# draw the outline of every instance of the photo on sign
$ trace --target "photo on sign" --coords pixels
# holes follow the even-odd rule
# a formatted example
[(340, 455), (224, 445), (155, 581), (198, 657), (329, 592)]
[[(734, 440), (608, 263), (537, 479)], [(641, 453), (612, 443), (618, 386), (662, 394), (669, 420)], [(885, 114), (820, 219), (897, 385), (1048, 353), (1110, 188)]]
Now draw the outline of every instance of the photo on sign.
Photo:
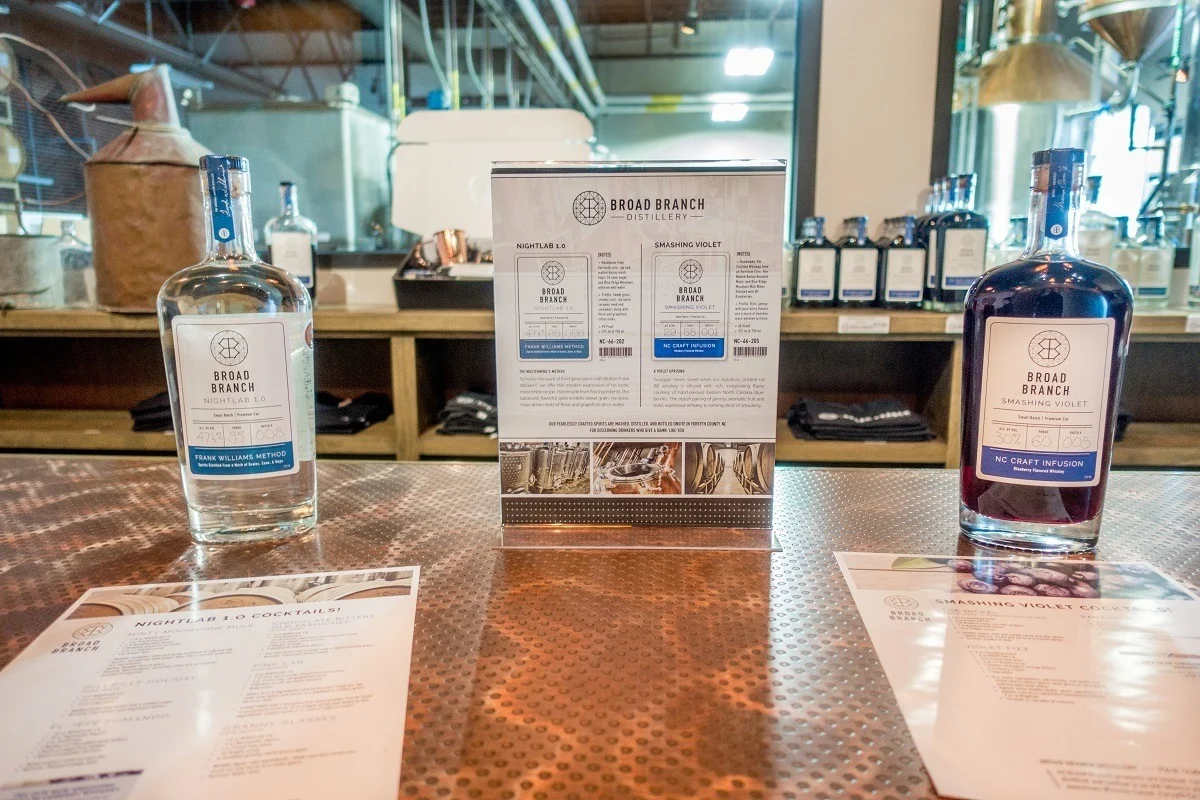
[(917, 556), (888, 557), (872, 554), (848, 554), (846, 561), (857, 589), (910, 591), (928, 589), (980, 596), (1145, 600), (1195, 600), (1186, 590), (1148, 565), (1139, 563), (1048, 560), (1029, 558), (972, 558)]
[(182, 583), (112, 589), (96, 589), (89, 591), (68, 618), (77, 619), (164, 613), (188, 613), (235, 608), (325, 602), (407, 595), (411, 593), (413, 570), (399, 570), (380, 570), (351, 574), (265, 578), (195, 583)]
[(605, 495), (677, 495), (682, 493), (681, 472), (682, 442), (600, 442), (594, 444), (592, 483), (593, 493)]
[(775, 442), (687, 442), (685, 446), (685, 494), (714, 495), (767, 495), (772, 493)]
[(500, 442), (499, 449), (502, 494), (548, 494), (585, 495), (589, 493), (591, 461), (591, 447), (588, 442), (574, 441), (552, 442)]

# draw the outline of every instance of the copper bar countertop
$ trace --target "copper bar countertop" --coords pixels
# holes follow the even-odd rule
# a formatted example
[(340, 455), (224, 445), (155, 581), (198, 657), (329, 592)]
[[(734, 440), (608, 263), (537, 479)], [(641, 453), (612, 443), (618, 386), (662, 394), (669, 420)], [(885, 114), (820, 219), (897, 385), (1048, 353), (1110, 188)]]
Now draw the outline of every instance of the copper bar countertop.
[[(775, 526), (783, 552), (655, 551), (499, 551), (496, 465), (322, 462), (319, 475), (321, 524), (315, 538), (276, 546), (199, 547), (188, 539), (176, 464), (166, 460), (7, 456), (0, 459), (0, 665), (6, 664), (87, 587), (420, 564), (422, 571), (399, 796), (485, 798), (788, 797), (892, 799), (935, 796), (832, 554), (836, 550), (929, 553), (971, 552), (956, 534), (957, 474), (930, 470), (779, 468)], [(1114, 473), (1098, 558), (1148, 560), (1194, 589), (1200, 581), (1200, 474)]]

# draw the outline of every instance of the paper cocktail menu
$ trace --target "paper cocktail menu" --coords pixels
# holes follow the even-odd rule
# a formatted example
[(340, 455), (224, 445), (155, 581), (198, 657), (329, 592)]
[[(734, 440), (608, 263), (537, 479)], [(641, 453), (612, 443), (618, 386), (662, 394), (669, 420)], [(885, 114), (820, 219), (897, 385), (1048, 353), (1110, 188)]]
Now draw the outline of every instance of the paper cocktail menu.
[(1200, 798), (1200, 601), (1163, 574), (1146, 564), (1013, 558), (987, 559), (846, 552), (835, 554), (936, 791), (947, 797), (975, 800)]
[(199, 800), (203, 798), (274, 800), (341, 797), (390, 800), (398, 789), (419, 568), (400, 567), (374, 570), (91, 589), (0, 673), (0, 800)]

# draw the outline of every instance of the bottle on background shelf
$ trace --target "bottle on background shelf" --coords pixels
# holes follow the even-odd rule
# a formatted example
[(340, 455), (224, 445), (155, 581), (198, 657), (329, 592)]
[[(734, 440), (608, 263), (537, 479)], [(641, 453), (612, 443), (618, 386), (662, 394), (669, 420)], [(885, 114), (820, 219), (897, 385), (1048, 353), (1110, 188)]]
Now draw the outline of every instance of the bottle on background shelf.
[(1027, 243), (1028, 229), (1028, 217), (1014, 217), (1010, 219), (1008, 232), (1004, 240), (992, 250), (994, 262), (989, 269), (1012, 262), (1021, 256), (1025, 249)]
[(925, 293), (922, 306), (932, 310), (934, 295), (937, 285), (937, 276), (936, 272), (938, 240), (933, 228), (941, 216), (951, 210), (955, 202), (958, 187), (951, 177), (944, 177), (935, 182), (934, 200), (932, 213), (922, 218), (918, 226), (918, 244), (926, 249), (925, 282)]
[(268, 249), (266, 262), (286, 270), (296, 276), (309, 291), (312, 297), (316, 297), (316, 259), (318, 231), (316, 224), (299, 213), (298, 188), (293, 182), (280, 182), (281, 214), (268, 220), (264, 228), (265, 239)]
[(1131, 291), (1136, 295), (1136, 288), (1138, 283), (1140, 266), (1139, 261), (1139, 247), (1136, 241), (1129, 236), (1129, 217), (1120, 216), (1116, 218), (1118, 234), (1113, 249), (1112, 268), (1129, 284)]
[(1117, 240), (1118, 228), (1116, 219), (1096, 209), (1102, 179), (1098, 176), (1089, 176), (1087, 180), (1085, 206), (1080, 218), (1078, 239), (1080, 255), (1086, 260), (1111, 267), (1113, 263), (1113, 249)]
[(869, 307), (875, 304), (879, 289), (879, 258), (878, 248), (867, 236), (868, 218), (864, 216), (847, 218), (843, 222), (843, 236), (837, 243), (838, 250), (837, 273), (837, 306), (842, 307)]
[(796, 246), (794, 257), (795, 276), (793, 280), (794, 294), (791, 305), (798, 307), (817, 308), (833, 307), (835, 303), (837, 260), (837, 248), (825, 236), (825, 217), (806, 217), (802, 223), (802, 237)]
[(201, 158), (201, 176), (209, 245), (201, 264), (181, 270), (166, 281), (158, 294), (158, 316), (189, 524), (193, 537), (200, 542), (226, 542), (288, 537), (312, 529), (316, 521), (316, 484), (312, 304), (308, 290), (289, 271), (261, 262), (254, 249), (247, 159), (241, 157), (212, 155)]
[(916, 227), (917, 219), (911, 215), (893, 219), (884, 238), (880, 243), (881, 306), (890, 309), (907, 309), (920, 308), (924, 295), (925, 269), (925, 250), (917, 245)]
[(988, 217), (973, 211), (976, 178), (974, 174), (955, 176), (954, 208), (938, 217), (931, 227), (931, 255), (935, 255), (936, 276), (931, 305), (934, 311), (957, 311), (962, 309), (969, 288), (984, 271), (988, 244)]
[(71, 220), (66, 220), (61, 223), (61, 232), (55, 243), (58, 250), (63, 273), (63, 302), (65, 307), (94, 307), (96, 303), (96, 279), (92, 249), (76, 235), (75, 223)]
[(1140, 234), (1137, 240), (1139, 255), (1138, 281), (1135, 288), (1136, 306), (1138, 310), (1152, 310), (1166, 308), (1168, 304), (1171, 278), (1175, 259), (1175, 244), (1163, 236), (1163, 217), (1155, 215), (1138, 217)]
[(988, 272), (970, 289), (964, 318), (963, 421), (960, 479), (960, 525), (969, 539), (982, 545), (1050, 552), (1073, 552), (1092, 548), (1098, 538), (1134, 302), (1128, 284), (1109, 268), (1088, 262), (1079, 255), (1076, 242), (1084, 171), (1084, 150), (1060, 149), (1034, 153), (1030, 218), (1030, 243), (1021, 259)]

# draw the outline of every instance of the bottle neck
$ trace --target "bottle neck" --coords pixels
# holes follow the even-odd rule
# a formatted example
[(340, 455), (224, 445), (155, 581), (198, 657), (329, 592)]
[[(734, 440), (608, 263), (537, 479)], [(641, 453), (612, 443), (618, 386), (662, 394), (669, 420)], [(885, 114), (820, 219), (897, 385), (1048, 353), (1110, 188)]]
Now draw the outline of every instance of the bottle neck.
[(1082, 203), (1083, 165), (1040, 165), (1034, 168), (1025, 257), (1047, 256), (1055, 258), (1062, 257), (1078, 258), (1077, 229)]
[(202, 172), (206, 227), (208, 238), (207, 259), (258, 261), (254, 245), (254, 235), (250, 202), (249, 177), (243, 170), (215, 169), (208, 172)]
[(902, 222), (901, 231), (903, 242), (905, 246), (910, 246), (914, 243), (915, 237), (915, 219), (912, 217), (903, 217)]
[(282, 216), (287, 217), (299, 217), (300, 213), (298, 203), (298, 190), (294, 184), (281, 184), (280, 191)]
[(965, 211), (969, 211), (974, 209), (975, 201), (975, 190), (974, 181), (960, 183), (957, 189), (956, 196), (956, 210)]

